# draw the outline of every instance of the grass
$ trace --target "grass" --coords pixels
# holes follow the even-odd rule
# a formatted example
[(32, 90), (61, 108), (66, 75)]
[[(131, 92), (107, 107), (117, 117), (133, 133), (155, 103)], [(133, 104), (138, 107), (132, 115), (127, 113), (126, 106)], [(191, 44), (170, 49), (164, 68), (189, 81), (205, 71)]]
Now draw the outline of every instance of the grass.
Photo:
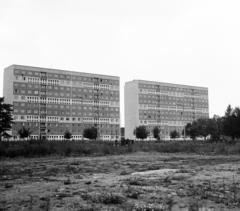
[(85, 200), (87, 200), (95, 203), (112, 204), (122, 204), (125, 200), (124, 196), (121, 195), (117, 193), (101, 192), (103, 193), (85, 193), (80, 196)]
[(172, 153), (186, 153), (209, 154), (221, 154), (225, 155), (232, 154), (240, 154), (240, 143), (230, 144), (222, 142), (213, 142), (213, 143), (201, 141), (179, 141), (157, 142), (150, 142), (144, 141), (134, 142), (133, 144), (121, 145), (117, 144), (117, 146), (114, 142), (92, 141), (35, 141), (18, 141), (0, 142), (0, 157), (16, 157), (20, 156), (27, 157), (34, 157), (54, 155), (66, 156), (105, 155), (111, 155), (124, 154), (136, 152), (149, 152)]

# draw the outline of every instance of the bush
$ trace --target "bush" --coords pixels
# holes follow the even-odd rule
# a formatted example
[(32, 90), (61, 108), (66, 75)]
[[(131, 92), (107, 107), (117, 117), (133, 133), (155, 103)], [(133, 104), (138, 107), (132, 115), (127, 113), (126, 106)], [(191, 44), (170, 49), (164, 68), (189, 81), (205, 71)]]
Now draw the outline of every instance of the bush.
[(157, 142), (142, 141), (133, 143), (131, 140), (125, 140), (121, 142), (121, 146), (112, 142), (96, 141), (92, 142), (92, 141), (45, 141), (32, 140), (30, 141), (18, 141), (0, 142), (0, 157), (9, 157), (11, 158), (21, 156), (27, 157), (31, 157), (53, 155), (60, 155), (65, 156), (76, 155), (80, 156), (91, 155), (108, 155), (123, 154), (137, 152), (148, 152), (171, 153), (188, 153), (211, 154), (240, 154), (240, 143), (232, 144), (221, 142), (191, 141), (179, 141)]

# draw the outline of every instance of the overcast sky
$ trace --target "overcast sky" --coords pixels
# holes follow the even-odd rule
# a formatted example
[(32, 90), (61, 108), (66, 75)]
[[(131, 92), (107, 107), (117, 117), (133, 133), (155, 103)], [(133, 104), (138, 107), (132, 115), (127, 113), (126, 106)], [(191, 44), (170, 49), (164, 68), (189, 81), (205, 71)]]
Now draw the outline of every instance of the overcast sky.
[(240, 0), (166, 0), (147, 1), (137, 0), (84, 0), (0, 0), (0, 96), (2, 96), (3, 78), (3, 69), (12, 64), (18, 64), (54, 68), (120, 76), (121, 82), (121, 120), (123, 125), (123, 88), (126, 81), (137, 79), (141, 79), (191, 85), (204, 86), (209, 88), (209, 95), (210, 117), (214, 114), (223, 115), (228, 104), (235, 106), (240, 106), (240, 11)]

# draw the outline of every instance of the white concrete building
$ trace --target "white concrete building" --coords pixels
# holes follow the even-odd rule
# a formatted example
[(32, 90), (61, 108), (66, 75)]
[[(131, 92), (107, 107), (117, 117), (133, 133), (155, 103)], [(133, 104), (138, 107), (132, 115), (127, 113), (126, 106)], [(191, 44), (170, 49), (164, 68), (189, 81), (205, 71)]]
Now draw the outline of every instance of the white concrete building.
[(120, 128), (119, 77), (113, 76), (94, 74), (79, 72), (45, 68), (16, 65), (12, 65), (4, 69), (4, 80), (3, 95), (7, 103), (13, 104), (14, 114), (14, 123), (12, 133), (13, 137), (17, 138), (18, 130), (24, 126), (30, 129), (32, 138), (54, 139), (59, 140), (63, 139), (63, 135), (66, 130), (70, 131), (75, 140), (82, 139), (83, 130), (88, 127), (95, 126), (98, 130), (98, 138), (104, 140), (113, 140), (120, 139)]
[(125, 83), (124, 95), (125, 99), (125, 138), (129, 138), (131, 139), (135, 138), (133, 132), (137, 125), (145, 125), (150, 133), (149, 139), (153, 139), (152, 130), (157, 125), (161, 131), (161, 138), (168, 139), (171, 131), (176, 130), (181, 134), (183, 129), (186, 124), (200, 118), (205, 118), (209, 117), (208, 98), (208, 88), (202, 87), (182, 85), (158, 82), (139, 80), (135, 80)]

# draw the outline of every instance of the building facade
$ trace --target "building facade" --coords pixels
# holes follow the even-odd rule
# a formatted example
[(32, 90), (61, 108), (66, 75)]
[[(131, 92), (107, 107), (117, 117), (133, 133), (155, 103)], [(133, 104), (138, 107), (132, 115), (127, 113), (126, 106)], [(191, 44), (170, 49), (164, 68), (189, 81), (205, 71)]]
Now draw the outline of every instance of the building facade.
[(62, 140), (64, 134), (68, 129), (72, 134), (74, 140), (82, 140), (83, 129), (94, 126), (98, 128), (98, 138), (104, 140), (115, 140), (120, 138), (120, 122), (119, 77), (85, 73), (53, 69), (26, 66), (16, 65), (8, 66), (4, 71), (4, 81), (3, 94), (7, 103), (13, 104), (14, 114), (14, 124), (12, 130), (13, 137), (17, 138), (19, 129), (23, 127), (30, 128), (32, 138), (40, 138), (51, 140)]
[(129, 82), (125, 83), (124, 98), (125, 96), (125, 138), (135, 138), (133, 132), (136, 127), (140, 125), (145, 125), (150, 133), (149, 139), (153, 139), (152, 129), (157, 126), (161, 130), (160, 135), (162, 139), (170, 139), (170, 132), (176, 130), (181, 134), (185, 125), (188, 123), (201, 118), (209, 118), (208, 93), (208, 88), (202, 87), (191, 86), (149, 81), (139, 80), (134, 80)]

